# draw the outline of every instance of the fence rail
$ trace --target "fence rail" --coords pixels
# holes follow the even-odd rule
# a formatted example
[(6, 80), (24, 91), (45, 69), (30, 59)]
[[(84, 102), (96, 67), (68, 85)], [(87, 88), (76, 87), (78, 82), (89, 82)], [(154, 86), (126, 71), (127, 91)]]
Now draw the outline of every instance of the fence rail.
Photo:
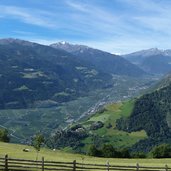
[(89, 164), (76, 162), (76, 160), (75, 160), (72, 162), (65, 162), (49, 161), (45, 161), (43, 156), (42, 159), (42, 160), (37, 161), (33, 160), (19, 159), (13, 158), (9, 158), (6, 154), (4, 158), (0, 158), (0, 170), (9, 171), (44, 171), (48, 170), (57, 171), (171, 171), (171, 168), (170, 168), (166, 165), (162, 167), (155, 167), (140, 166), (138, 163), (134, 166), (129, 166), (113, 165), (108, 162), (105, 164)]

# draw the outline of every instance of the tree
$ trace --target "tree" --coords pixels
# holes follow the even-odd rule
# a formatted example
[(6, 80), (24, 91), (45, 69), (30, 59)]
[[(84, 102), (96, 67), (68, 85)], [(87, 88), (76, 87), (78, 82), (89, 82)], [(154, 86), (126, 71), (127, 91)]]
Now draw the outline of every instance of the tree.
[(40, 150), (41, 146), (44, 142), (44, 138), (42, 134), (38, 134), (34, 137), (33, 142), (33, 146), (36, 150), (37, 151), (36, 162), (38, 158), (38, 154)]
[(99, 157), (100, 155), (100, 150), (97, 149), (95, 145), (91, 145), (89, 149), (88, 155), (93, 156)]
[(92, 141), (93, 145), (97, 148), (101, 146), (102, 143), (103, 145), (103, 143), (101, 139), (97, 134), (93, 134), (91, 140), (92, 138)]
[(163, 144), (156, 146), (152, 149), (151, 153), (152, 151), (153, 158), (170, 158), (171, 156), (171, 145), (169, 144)]
[(131, 154), (131, 157), (134, 158), (146, 158), (146, 156), (147, 158), (146, 153), (142, 152), (135, 152)]
[(130, 156), (131, 158), (130, 153), (128, 148), (123, 148), (119, 150), (118, 151), (118, 156), (116, 157), (125, 158), (130, 158)]
[(105, 157), (109, 158), (114, 157), (118, 157), (118, 153), (113, 147), (111, 144), (105, 144), (102, 149), (102, 155)]
[(9, 136), (8, 135), (8, 131), (5, 129), (0, 129), (0, 141), (5, 142), (9, 142), (10, 140)]
[(47, 139), (46, 144), (49, 148), (56, 149), (57, 147), (58, 145), (59, 147), (60, 142), (62, 139), (62, 137), (64, 133), (62, 130), (58, 130), (56, 133), (52, 134), (48, 140)]

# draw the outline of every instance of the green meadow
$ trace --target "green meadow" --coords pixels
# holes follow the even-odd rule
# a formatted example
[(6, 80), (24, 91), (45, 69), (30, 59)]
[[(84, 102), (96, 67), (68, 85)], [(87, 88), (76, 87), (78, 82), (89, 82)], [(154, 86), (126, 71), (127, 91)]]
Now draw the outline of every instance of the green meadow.
[[(114, 165), (117, 164), (115, 165), (133, 166), (137, 164), (135, 163), (139, 163), (142, 166), (163, 166), (166, 164), (171, 167), (171, 159), (150, 159), (152, 158), (146, 159), (126, 159), (108, 158), (104, 158), (92, 157), (85, 155), (76, 154), (68, 153), (56, 150), (57, 151), (53, 151), (49, 149), (43, 148), (42, 148), (39, 154), (39, 159), (40, 161), (42, 157), (45, 157), (45, 160), (52, 161), (56, 161), (71, 162), (74, 160), (78, 161), (76, 162), (81, 162), (93, 164), (106, 164), (107, 161)], [(11, 158), (18, 158), (27, 159), (36, 160), (36, 151), (30, 146), (16, 144), (4, 143), (1, 142), (0, 145), (0, 156), (1, 158), (5, 156), (5, 154), (9, 154), (7, 155)], [(23, 152), (24, 147), (25, 148), (28, 148), (32, 151), (28, 152)]]
[[(117, 119), (129, 117), (133, 109), (134, 105), (134, 100), (131, 100), (123, 102), (106, 105), (105, 108), (91, 116), (81, 123), (81, 124), (89, 130), (89, 134), (92, 135), (98, 135), (98, 138), (100, 142), (101, 140), (101, 144), (108, 143), (112, 144), (115, 148), (120, 148), (125, 147), (129, 148), (140, 140), (147, 138), (146, 132), (143, 130), (129, 133), (121, 130), (118, 130), (116, 126)], [(86, 145), (82, 148), (84, 152), (88, 151), (89, 148), (92, 143), (92, 137), (90, 136), (81, 141)], [(103, 127), (96, 130), (90, 130), (91, 125), (93, 122), (97, 122), (100, 121), (105, 124), (104, 125)], [(110, 127), (107, 126), (110, 125)]]

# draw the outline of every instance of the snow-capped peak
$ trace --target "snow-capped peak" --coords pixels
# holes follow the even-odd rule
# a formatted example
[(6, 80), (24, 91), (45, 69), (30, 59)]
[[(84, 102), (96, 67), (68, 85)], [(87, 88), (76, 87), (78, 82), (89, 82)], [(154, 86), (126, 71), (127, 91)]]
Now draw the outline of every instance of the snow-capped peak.
[(62, 41), (61, 40), (60, 44), (64, 45), (68, 43), (66, 41)]

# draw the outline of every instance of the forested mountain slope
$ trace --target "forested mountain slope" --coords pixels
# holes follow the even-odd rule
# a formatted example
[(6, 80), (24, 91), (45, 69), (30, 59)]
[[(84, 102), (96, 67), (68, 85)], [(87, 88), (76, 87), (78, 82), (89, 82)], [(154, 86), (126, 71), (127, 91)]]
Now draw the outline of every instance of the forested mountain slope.
[(117, 128), (121, 130), (124, 130), (128, 132), (143, 130), (145, 130), (149, 138), (146, 140), (142, 141), (134, 147), (137, 149), (142, 150), (144, 150), (142, 149), (148, 150), (153, 146), (159, 143), (164, 143), (168, 142), (171, 143), (171, 95), (171, 84), (169, 84), (169, 85), (154, 91), (154, 92), (147, 94), (146, 94), (139, 98), (135, 101), (134, 108), (129, 118), (124, 119), (124, 118), (118, 120), (117, 123)]
[(51, 47), (16, 39), (1, 39), (0, 44), (0, 109), (17, 108), (24, 108), (44, 106), (46, 107), (56, 105), (61, 102), (68, 101), (75, 98), (86, 94), (86, 92), (91, 90), (104, 88), (110, 86), (112, 81), (112, 76), (94, 69), (93, 65), (84, 62), (80, 60), (76, 59), (70, 54), (62, 50), (55, 49)]
[(52, 44), (51, 46), (57, 49), (62, 49), (68, 52), (73, 54), (76, 58), (77, 59), (81, 59), (94, 65), (95, 68), (102, 71), (103, 72), (112, 74), (123, 75), (132, 76), (134, 77), (146, 75), (146, 73), (138, 67), (135, 65), (134, 65), (120, 56), (114, 55), (110, 53), (106, 52), (96, 49), (91, 48), (83, 45), (75, 45), (65, 42), (58, 42), (60, 43)]

